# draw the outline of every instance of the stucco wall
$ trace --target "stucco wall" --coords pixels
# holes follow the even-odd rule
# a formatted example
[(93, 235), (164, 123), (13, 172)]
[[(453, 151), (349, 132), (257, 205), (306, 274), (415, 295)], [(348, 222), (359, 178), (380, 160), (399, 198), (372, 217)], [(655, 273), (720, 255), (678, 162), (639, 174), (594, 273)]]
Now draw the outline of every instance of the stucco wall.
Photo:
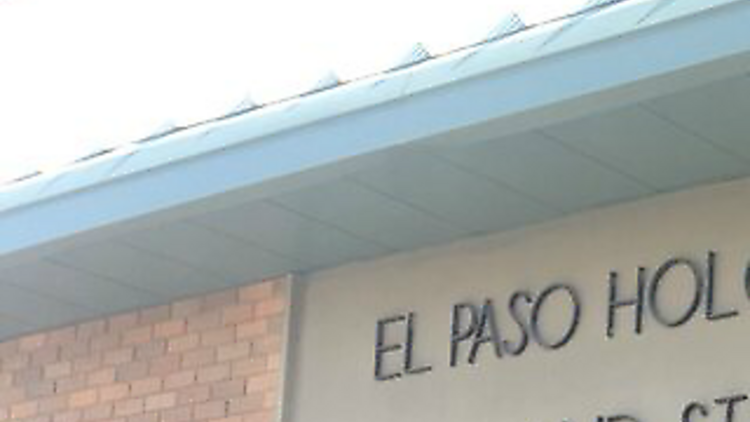
[[(679, 421), (690, 401), (705, 403), (706, 417), (693, 409), (689, 421), (726, 421), (726, 403), (715, 399), (739, 393), (734, 420), (750, 417), (750, 406), (740, 396), (750, 393), (750, 366), (746, 362), (750, 347), (750, 303), (745, 287), (745, 272), (750, 255), (750, 179), (651, 198), (619, 206), (582, 213), (539, 226), (317, 273), (300, 284), (297, 294), (296, 341), (288, 402), (290, 422), (534, 421), (595, 421), (598, 416), (629, 415), (643, 422)], [(449, 366), (452, 306), (464, 302), (480, 306), (487, 297), (494, 301), (499, 332), (511, 343), (520, 341), (520, 332), (506, 306), (514, 291), (525, 290), (535, 299), (554, 282), (572, 286), (580, 297), (580, 322), (570, 342), (557, 350), (547, 350), (532, 341), (521, 355), (496, 357), (491, 342), (479, 347), (475, 365), (466, 362), (471, 340), (462, 344), (456, 367)], [(702, 278), (698, 307), (686, 323), (671, 329), (658, 321), (650, 304), (645, 305), (642, 334), (635, 334), (635, 307), (616, 308), (614, 337), (607, 337), (610, 271), (619, 273), (618, 298), (635, 297), (637, 267), (644, 267), (645, 279), (653, 280), (657, 269), (673, 256), (693, 260)], [(374, 380), (376, 322), (382, 318), (414, 312), (413, 367), (431, 365), (432, 370), (387, 381)], [(656, 307), (665, 319), (674, 320), (686, 312), (696, 295), (695, 278), (686, 265), (679, 264), (667, 271), (656, 294)], [(556, 339), (572, 321), (569, 298), (555, 292), (540, 314), (542, 334)], [(722, 318), (706, 318), (708, 251), (715, 251), (713, 317), (735, 310), (739, 313)], [(388, 325), (385, 344), (398, 344), (405, 340), (404, 320)], [(385, 372), (402, 372), (403, 349), (385, 353)], [(520, 306), (523, 321), (528, 321), (529, 306)]]
[(288, 296), (288, 281), (285, 277), (177, 302), (18, 338), (0, 344), (0, 420), (31, 422), (185, 422), (189, 421), (268, 422), (277, 420)]

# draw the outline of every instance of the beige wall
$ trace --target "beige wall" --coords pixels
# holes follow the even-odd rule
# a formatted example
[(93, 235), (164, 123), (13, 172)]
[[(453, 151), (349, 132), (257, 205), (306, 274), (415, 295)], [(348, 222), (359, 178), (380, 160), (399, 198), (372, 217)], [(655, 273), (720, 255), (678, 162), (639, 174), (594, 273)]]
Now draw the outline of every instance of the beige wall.
[[(466, 241), (429, 250), (349, 266), (315, 274), (297, 286), (296, 337), (287, 408), (289, 422), (404, 422), (513, 421), (518, 422), (593, 421), (598, 414), (627, 413), (649, 422), (679, 421), (682, 408), (691, 400), (709, 401), (724, 395), (750, 392), (750, 304), (744, 292), (743, 272), (750, 255), (750, 179), (660, 197), (581, 214), (525, 230)], [(504, 304), (516, 288), (538, 292), (552, 282), (568, 282), (578, 289), (582, 302), (581, 323), (571, 343), (551, 352), (532, 344), (522, 356), (495, 358), (490, 345), (481, 349), (477, 366), (466, 365), (464, 356), (458, 368), (448, 367), (451, 308), (456, 303), (468, 300), (478, 304), (485, 296), (495, 300), (499, 326), (514, 340), (517, 336)], [(636, 266), (652, 269), (672, 256), (686, 256), (703, 262), (709, 248), (718, 251), (716, 301), (719, 311), (732, 306), (741, 313), (734, 318), (710, 322), (703, 319), (703, 306), (693, 319), (678, 328), (663, 328), (648, 314), (642, 336), (632, 332), (632, 310), (623, 310), (615, 339), (606, 338), (608, 271), (617, 270), (631, 294), (634, 289)], [(376, 320), (409, 310), (416, 312), (416, 362), (433, 364), (432, 372), (379, 383), (372, 377)], [(690, 279), (684, 268), (669, 273), (659, 294), (660, 306), (668, 315), (675, 315), (690, 298)], [(560, 300), (543, 313), (543, 326), (552, 329), (568, 317)], [(750, 418), (750, 401), (738, 405), (739, 420)], [(694, 421), (722, 421), (724, 415), (715, 410), (708, 416)]]

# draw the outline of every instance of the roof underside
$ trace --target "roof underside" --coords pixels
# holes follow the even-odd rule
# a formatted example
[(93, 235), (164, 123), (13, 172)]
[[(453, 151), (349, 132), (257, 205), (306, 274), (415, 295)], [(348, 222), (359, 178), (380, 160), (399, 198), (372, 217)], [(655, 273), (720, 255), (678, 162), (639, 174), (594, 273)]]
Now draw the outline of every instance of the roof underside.
[(629, 3), (405, 69), (167, 137), (161, 141), (94, 159), (56, 175), (46, 175), (5, 188), (0, 206), (0, 338), (166, 301), (292, 271), (308, 271), (442, 243), (478, 234), (512, 229), (592, 208), (722, 180), (750, 176), (750, 1), (657, 0)]

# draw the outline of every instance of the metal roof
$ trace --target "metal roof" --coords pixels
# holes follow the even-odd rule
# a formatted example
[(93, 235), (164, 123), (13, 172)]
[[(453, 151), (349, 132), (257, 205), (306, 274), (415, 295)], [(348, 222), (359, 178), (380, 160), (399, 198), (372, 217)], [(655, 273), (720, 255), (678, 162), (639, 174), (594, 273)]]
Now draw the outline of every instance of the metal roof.
[[(464, 55), (471, 55), (491, 43), (524, 31), (544, 29), (551, 33), (545, 44), (569, 27), (602, 11), (607, 8), (629, 0), (590, 0), (579, 10), (569, 15), (531, 26), (526, 26), (517, 14), (512, 13), (502, 18), (496, 27), (479, 43), (450, 52), (440, 57), (458, 59)], [(166, 141), (169, 136), (181, 132), (190, 132), (198, 128), (229, 118), (248, 113), (266, 105), (257, 104), (248, 98), (225, 115), (186, 127), (179, 127), (169, 123), (143, 139), (136, 140), (131, 144), (127, 144), (120, 147), (129, 153), (136, 153), (141, 144), (157, 141)], [(385, 72), (362, 78), (359, 82), (374, 79), (378, 81), (392, 72), (414, 66), (434, 58), (421, 43), (417, 43), (392, 67)], [(297, 96), (281, 100), (268, 106), (292, 102), (305, 96), (336, 87), (345, 83), (337, 78), (336, 73), (330, 72), (322, 77), (310, 90)], [(95, 151), (79, 158), (66, 168), (55, 171), (55, 178), (64, 177), (72, 172), (86, 170), (78, 164), (115, 152), (116, 148), (112, 147)], [(0, 192), (9, 191), (24, 190), (27, 181), (44, 175), (40, 172), (32, 172), (0, 185)], [(25, 202), (27, 197), (18, 194), (19, 201), (3, 201), (0, 205), (0, 211), (15, 204)], [(647, 13), (648, 17), (660, 8), (675, 2), (676, 0), (660, 1)], [(466, 77), (472, 74), (461, 74), (459, 62), (456, 77)], [(43, 180), (33, 180), (42, 184), (47, 183)], [(183, 137), (169, 140), (178, 141)], [(515, 42), (525, 42), (519, 38)], [(25, 186), (12, 186), (20, 184)]]
[(175, 130), (76, 162), (62, 172), (41, 174), (3, 187), (0, 196), (0, 338), (291, 271), (309, 271), (489, 232), (512, 229), (592, 208), (706, 183), (750, 175), (750, 125), (745, 118), (750, 110), (750, 2), (739, 0), (646, 0), (595, 4), (595, 8), (549, 24), (518, 31), (510, 24), (507, 36), (441, 56), (404, 67), (345, 84), (330, 76), (303, 96), (258, 108), (250, 101), (226, 117), (181, 130)]

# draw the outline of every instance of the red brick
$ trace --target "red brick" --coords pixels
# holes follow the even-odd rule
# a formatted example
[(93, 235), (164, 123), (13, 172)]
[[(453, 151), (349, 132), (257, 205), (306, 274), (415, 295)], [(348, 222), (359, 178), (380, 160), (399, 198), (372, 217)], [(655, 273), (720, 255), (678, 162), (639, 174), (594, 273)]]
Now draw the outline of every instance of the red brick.
[(146, 397), (145, 406), (146, 411), (155, 411), (170, 408), (175, 406), (177, 401), (177, 394), (173, 392), (165, 393)]
[(78, 408), (83, 407), (90, 406), (96, 403), (98, 397), (98, 393), (96, 389), (90, 389), (86, 390), (80, 391), (74, 393), (70, 395), (69, 402), (69, 406), (72, 408)]
[(204, 297), (204, 309), (208, 309), (223, 308), (237, 303), (238, 297), (238, 293), (236, 289), (229, 289), (210, 294)]
[(278, 315), (272, 316), (265, 318), (267, 322), (268, 326), (268, 334), (278, 334), (280, 335), (285, 333), (286, 321), (283, 313)]
[(83, 421), (90, 421), (108, 419), (112, 417), (113, 411), (113, 403), (103, 403), (105, 404), (100, 404), (84, 409), (83, 414)]
[(279, 406), (281, 401), (278, 389), (274, 389), (263, 392), (263, 407), (269, 409), (275, 408)]
[(280, 350), (283, 340), (281, 335), (268, 335), (256, 339), (253, 343), (253, 353), (259, 353), (263, 354), (272, 353)]
[(154, 359), (149, 362), (149, 374), (152, 375), (165, 376), (169, 374), (173, 373), (179, 370), (181, 366), (181, 356), (177, 354), (173, 354)]
[(247, 338), (252, 339), (257, 338), (264, 335), (268, 333), (268, 321), (263, 319), (245, 322), (237, 326), (237, 339), (243, 339)]
[(194, 416), (196, 420), (204, 419), (208, 419), (219, 418), (223, 417), (227, 415), (227, 402), (222, 400), (223, 401), (214, 401), (203, 403), (197, 404), (194, 409)]
[(4, 390), (0, 396), (0, 407), (18, 403), (22, 402), (26, 399), (26, 395), (24, 389), (15, 387)]
[(64, 395), (56, 395), (51, 397), (47, 397), (39, 399), (39, 412), (44, 414), (49, 413), (56, 413), (61, 411), (67, 409), (68, 403), (68, 397)]
[(13, 383), (13, 376), (11, 372), (0, 372), (0, 390), (11, 387)]
[(162, 422), (188, 422), (193, 420), (192, 415), (192, 407), (188, 406), (166, 410), (161, 413), (162, 417)]
[(38, 382), (42, 380), (42, 369), (39, 367), (33, 367), (33, 366), (21, 370), (16, 372), (14, 376), (14, 381), (18, 386), (22, 386), (26, 385), (30, 383)]
[(193, 404), (205, 402), (209, 399), (210, 395), (210, 387), (207, 385), (196, 385), (189, 387), (185, 388), (178, 391), (178, 404)]
[(44, 367), (44, 377), (51, 379), (58, 378), (70, 375), (72, 372), (72, 366), (70, 362), (58, 362), (60, 363), (49, 364)]
[(138, 396), (150, 394), (161, 391), (162, 385), (162, 379), (155, 377), (151, 377), (153, 378), (148, 378), (135, 380), (131, 382), (130, 387), (130, 392), (131, 396)]
[(15, 355), (18, 353), (18, 340), (12, 340), (4, 342), (0, 342), (0, 359)]
[(147, 413), (145, 414), (141, 414), (130, 416), (125, 420), (128, 422), (157, 422), (159, 421), (159, 417), (158, 413)]
[(210, 420), (209, 422), (243, 422), (243, 420), (242, 416), (230, 416), (226, 417), (215, 419)]
[(143, 327), (138, 327), (129, 329), (123, 332), (122, 337), (122, 344), (126, 346), (146, 343), (150, 341), (152, 337), (152, 332), (153, 328), (150, 326), (145, 326)]
[(82, 412), (79, 410), (73, 410), (65, 412), (57, 413), (53, 415), (53, 422), (78, 422), (82, 420)]
[(265, 372), (268, 368), (267, 359), (260, 357), (253, 357), (251, 358), (243, 359), (232, 362), (232, 377), (236, 377), (253, 375)]
[(256, 302), (273, 297), (275, 293), (273, 283), (267, 282), (255, 284), (242, 287), (239, 290), (239, 298), (241, 302)]
[(245, 396), (240, 397), (229, 400), (229, 414), (233, 415), (250, 413), (256, 411), (262, 410), (263, 400), (263, 394), (250, 394)]
[(217, 350), (217, 360), (221, 362), (246, 358), (250, 356), (251, 347), (250, 342), (244, 341), (236, 343), (219, 346)]
[(144, 403), (142, 398), (133, 398), (135, 399), (130, 399), (118, 401), (114, 402), (114, 412), (115, 416), (128, 416), (140, 413), (142, 413), (144, 408)]
[(76, 326), (69, 326), (52, 331), (48, 333), (47, 338), (46, 344), (52, 346), (72, 343), (76, 341)]
[(74, 360), (73, 363), (73, 370), (76, 372), (86, 372), (94, 370), (100, 368), (102, 365), (102, 355), (98, 353), (94, 353)]
[(254, 305), (251, 303), (244, 303), (226, 308), (222, 311), (222, 321), (224, 325), (234, 325), (251, 320), (252, 320), (254, 313)]
[(231, 372), (230, 367), (227, 363), (222, 365), (218, 365), (198, 368), (197, 373), (197, 382), (201, 383), (221, 381), (229, 378)]
[(248, 393), (262, 391), (271, 389), (276, 387), (278, 383), (278, 375), (275, 373), (267, 373), (258, 375), (247, 378), (246, 390)]
[(226, 327), (219, 329), (211, 330), (201, 333), (201, 345), (206, 346), (214, 346), (229, 343), (235, 340), (235, 327)]
[(155, 325), (154, 330), (154, 337), (159, 338), (165, 338), (178, 336), (184, 334), (186, 331), (186, 326), (187, 324), (185, 319), (177, 319), (175, 320), (165, 321)]
[(112, 367), (107, 367), (89, 373), (87, 377), (87, 383), (94, 386), (111, 384), (115, 382), (115, 369)]
[(139, 324), (155, 324), (169, 319), (171, 315), (171, 307), (168, 305), (163, 305), (141, 310), (139, 317)]
[(221, 316), (219, 311), (212, 311), (190, 316), (187, 319), (187, 328), (188, 332), (199, 332), (219, 327), (221, 323)]
[(99, 396), (101, 401), (105, 402), (110, 401), (120, 400), (128, 396), (130, 389), (130, 385), (123, 383), (119, 383), (101, 387), (99, 391)]
[(280, 353), (272, 353), (267, 355), (267, 368), (272, 371), (280, 370), (281, 368), (282, 362), (282, 358)]
[(255, 313), (256, 317), (265, 317), (282, 313), (286, 307), (286, 298), (275, 297), (275, 298), (266, 299), (258, 303), (255, 308)]
[(163, 355), (166, 350), (166, 340), (153, 340), (153, 341), (146, 343), (137, 346), (135, 351), (136, 359), (143, 360), (147, 360), (156, 358)]
[(174, 353), (182, 352), (193, 349), (199, 344), (199, 334), (190, 334), (170, 339), (168, 343), (168, 351)]
[(71, 360), (85, 356), (90, 354), (89, 343), (80, 341), (82, 342), (76, 342), (68, 343), (60, 345), (60, 360)]
[(281, 334), (285, 332), (286, 322), (285, 314), (281, 312), (281, 314), (270, 316), (266, 318), (268, 325), (269, 329), (269, 333), (274, 334)]
[(202, 298), (194, 298), (190, 299), (184, 300), (176, 302), (172, 305), (172, 318), (181, 318), (193, 315), (200, 313), (203, 309), (203, 302)]
[(57, 361), (59, 357), (59, 348), (56, 346), (50, 346), (48, 345), (35, 351), (31, 355), (31, 362), (33, 365), (40, 366), (46, 365)]
[(183, 368), (189, 368), (198, 367), (202, 366), (209, 365), (215, 362), (215, 358), (216, 351), (212, 348), (203, 348), (186, 352), (183, 356), (182, 363)]
[(243, 422), (273, 422), (275, 419), (275, 413), (270, 411), (262, 411), (260, 412), (256, 412), (249, 414), (243, 416)]
[(117, 333), (137, 326), (138, 320), (138, 313), (136, 312), (127, 313), (118, 315), (109, 318), (108, 323), (108, 331), (112, 333)]
[(94, 337), (103, 335), (106, 331), (107, 325), (107, 320), (97, 320), (80, 324), (77, 328), (76, 335), (79, 340), (86, 340)]
[(35, 399), (53, 395), (56, 389), (56, 384), (54, 380), (39, 380), (41, 381), (30, 382), (26, 382), (22, 384), (24, 389), (26, 393), (26, 397), (29, 398)]
[(218, 399), (227, 399), (239, 397), (245, 394), (245, 379), (234, 379), (213, 383), (211, 386), (211, 398), (215, 400)]
[(38, 401), (28, 401), (22, 403), (16, 404), (10, 407), (10, 414), (12, 419), (21, 419), (28, 418), (32, 417), (36, 415), (38, 411)]
[(120, 335), (119, 331), (114, 333), (109, 333), (93, 337), (90, 340), (90, 350), (93, 352), (104, 352), (116, 349), (120, 346)]
[(286, 330), (286, 319), (283, 313), (278, 315), (266, 318), (268, 325), (269, 334), (274, 335), (281, 335), (285, 334)]
[(134, 350), (132, 347), (127, 347), (108, 351), (105, 353), (103, 358), (103, 362), (108, 365), (119, 365), (127, 363), (133, 360)]
[(167, 375), (164, 381), (164, 389), (169, 390), (176, 389), (188, 386), (196, 382), (196, 371), (192, 369), (179, 372), (177, 372)]
[[(34, 334), (0, 344), (0, 420), (9, 419), (11, 410), (25, 422), (245, 422), (261, 422), (277, 408), (281, 343), (285, 320), (286, 296), (276, 281), (244, 288), (228, 290), (167, 305), (135, 311), (103, 319)], [(228, 416), (229, 408), (238, 413)]]
[(25, 368), (29, 365), (30, 361), (30, 355), (25, 353), (20, 353), (3, 358), (1, 368), (2, 366), (3, 371), (15, 371), (20, 370)]
[(23, 352), (27, 352), (35, 350), (41, 348), (45, 343), (47, 337), (47, 333), (39, 333), (25, 336), (18, 339), (18, 349)]
[(132, 381), (141, 378), (145, 377), (148, 373), (148, 362), (133, 362), (128, 364), (127, 364), (116, 367), (116, 380), (121, 382), (126, 381)]
[(58, 379), (56, 381), (56, 385), (57, 393), (62, 394), (70, 393), (76, 391), (80, 390), (85, 388), (87, 384), (86, 374), (73, 374), (72, 376)]

